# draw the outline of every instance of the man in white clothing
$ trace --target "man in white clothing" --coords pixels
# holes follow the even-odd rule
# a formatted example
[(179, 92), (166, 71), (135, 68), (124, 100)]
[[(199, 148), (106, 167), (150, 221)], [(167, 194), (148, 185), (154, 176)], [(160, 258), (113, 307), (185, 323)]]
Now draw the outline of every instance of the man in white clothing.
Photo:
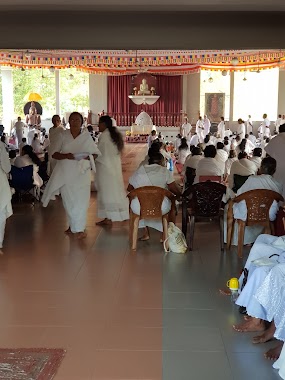
[(195, 132), (191, 138), (190, 142), (190, 146), (192, 145), (197, 146), (199, 143), (199, 137), (197, 133)]
[(200, 159), (198, 163), (196, 171), (195, 183), (199, 183), (199, 177), (202, 176), (218, 176), (222, 177), (224, 173), (225, 165), (222, 166), (216, 159), (217, 150), (216, 149), (213, 145), (207, 145), (204, 151), (204, 158)]
[(265, 152), (276, 160), (277, 164), (276, 172), (275, 173), (274, 178), (278, 181), (283, 184), (283, 197), (285, 197), (285, 161), (284, 157), (285, 143), (285, 124), (284, 124), (280, 126), (278, 135), (269, 141), (265, 148)]
[[(268, 157), (263, 159), (261, 164), (260, 171), (261, 175), (253, 175), (249, 177), (241, 188), (238, 190), (237, 195), (239, 195), (251, 190), (261, 189), (265, 189), (274, 191), (282, 195), (283, 188), (282, 184), (275, 180), (273, 176), (276, 170), (276, 161), (273, 157)], [(234, 218), (237, 219), (246, 220), (247, 216), (247, 211), (245, 201), (243, 201), (234, 204), (233, 208), (234, 214)], [(270, 220), (273, 221), (275, 220), (277, 212), (279, 208), (278, 203), (274, 201), (270, 209), (269, 214)]]
[(230, 174), (228, 180), (229, 187), (231, 190), (234, 186), (234, 175), (236, 174), (242, 176), (246, 176), (255, 175), (257, 171), (256, 165), (248, 159), (247, 153), (245, 152), (240, 152), (238, 155), (238, 160), (234, 162), (233, 163), (231, 167)]
[(224, 133), (224, 137), (226, 137), (230, 138), (231, 135), (232, 137), (232, 130), (231, 132), (230, 128), (227, 128)]
[(26, 124), (21, 121), (21, 117), (19, 117), (18, 116), (17, 121), (14, 126), (16, 135), (16, 142), (18, 148), (20, 143), (21, 143), (23, 136), (23, 131)]
[(252, 143), (255, 147), (256, 144), (256, 138), (253, 134), (253, 132), (250, 132), (248, 138)]
[(182, 137), (179, 133), (176, 137), (174, 144), (174, 145), (175, 152), (179, 152), (178, 151), (179, 146), (180, 148), (181, 142)]
[(253, 156), (249, 158), (251, 162), (252, 162), (256, 165), (257, 169), (258, 170), (259, 170), (261, 165), (262, 159), (262, 148), (258, 147), (256, 148), (254, 148), (253, 152)]
[(61, 120), (59, 115), (53, 115), (52, 120), (53, 125), (49, 130), (49, 143), (50, 141), (49, 148), (49, 166), (48, 171), (50, 176), (51, 175), (53, 170), (54, 170), (56, 163), (57, 165), (57, 160), (52, 157), (56, 150), (57, 144), (60, 137), (60, 135), (64, 130), (62, 126), (61, 125)]
[(218, 134), (222, 140), (224, 140), (225, 134), (225, 124), (224, 117), (221, 117), (221, 120), (219, 124), (218, 125)]
[(205, 136), (209, 134), (210, 132), (211, 123), (208, 117), (206, 116), (208, 115), (204, 115), (204, 133), (203, 135)]
[(239, 136), (241, 140), (245, 138), (245, 126), (244, 121), (240, 118), (239, 117), (238, 122), (237, 135)]
[(263, 129), (263, 136), (267, 138), (270, 137), (270, 121), (267, 116), (267, 114), (263, 114), (263, 123), (262, 121)]
[(248, 115), (248, 119), (246, 123), (246, 133), (249, 134), (252, 132), (253, 132), (253, 124), (251, 119), (251, 115)]
[(198, 136), (200, 144), (201, 143), (202, 143), (204, 139), (205, 134), (204, 133), (204, 124), (201, 116), (200, 116), (196, 124), (196, 132)]
[(275, 129), (278, 134), (279, 132), (279, 128), (282, 123), (282, 116), (283, 115), (279, 114), (277, 119), (275, 123)]
[(191, 131), (192, 127), (190, 123), (189, 124), (188, 119), (186, 116), (184, 119), (184, 122), (181, 128), (182, 132), (182, 137), (184, 137), (188, 140), (186, 141), (189, 142), (191, 137)]

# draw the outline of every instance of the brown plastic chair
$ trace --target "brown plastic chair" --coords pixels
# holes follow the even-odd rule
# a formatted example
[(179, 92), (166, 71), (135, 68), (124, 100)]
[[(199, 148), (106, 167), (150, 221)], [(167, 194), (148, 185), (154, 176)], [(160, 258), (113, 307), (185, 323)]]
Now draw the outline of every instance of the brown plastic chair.
[(229, 206), (227, 216), (227, 248), (230, 248), (231, 244), (235, 221), (233, 213), (233, 204), (239, 202), (243, 200), (246, 202), (247, 212), (247, 220), (245, 221), (236, 218), (238, 225), (238, 257), (242, 258), (243, 254), (244, 231), (246, 226), (260, 225), (264, 227), (264, 232), (268, 234), (274, 234), (274, 225), (270, 222), (269, 215), (269, 211), (272, 204), (274, 200), (279, 202), (284, 200), (282, 196), (278, 193), (271, 190), (261, 189), (253, 190), (241, 194), (229, 202)]
[[(137, 246), (137, 240), (138, 232), (139, 220), (144, 219), (148, 219), (161, 220), (163, 227), (163, 240), (166, 240), (167, 236), (168, 228), (168, 222), (172, 221), (173, 223), (175, 220), (175, 215), (176, 211), (175, 202), (175, 198), (173, 194), (169, 191), (165, 189), (159, 187), (151, 186), (145, 186), (132, 190), (128, 195), (129, 200), (131, 206), (131, 201), (136, 198), (138, 198), (140, 205), (140, 215), (134, 214), (130, 206), (129, 242), (132, 250), (135, 251)], [(171, 209), (168, 214), (162, 215), (161, 209), (162, 203), (166, 196), (172, 203)]]
[(200, 218), (215, 219), (213, 218), (219, 219), (220, 225), (220, 236), (221, 250), (224, 251), (224, 243), (223, 239), (224, 231), (224, 212), (222, 206), (222, 200), (223, 196), (226, 191), (226, 186), (216, 182), (207, 181), (195, 184), (185, 190), (182, 196), (182, 231), (186, 237), (187, 231), (187, 225), (189, 220), (190, 225), (189, 250), (193, 251), (193, 245), (195, 221), (196, 217)]

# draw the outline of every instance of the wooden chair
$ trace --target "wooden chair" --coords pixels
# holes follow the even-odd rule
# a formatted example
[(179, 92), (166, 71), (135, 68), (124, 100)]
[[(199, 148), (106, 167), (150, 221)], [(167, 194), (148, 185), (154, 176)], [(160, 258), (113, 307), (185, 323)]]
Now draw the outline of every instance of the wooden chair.
[(196, 217), (203, 218), (219, 219), (220, 225), (220, 234), (221, 250), (224, 251), (224, 212), (222, 206), (222, 200), (223, 196), (226, 191), (226, 186), (216, 182), (207, 181), (195, 184), (185, 190), (182, 196), (182, 231), (186, 237), (187, 233), (187, 225), (189, 220), (190, 226), (189, 247), (190, 251), (193, 250), (193, 245), (195, 222)]
[(199, 183), (208, 181), (220, 183), (222, 182), (222, 177), (220, 176), (199, 176)]
[(247, 212), (247, 220), (245, 221), (236, 218), (238, 225), (238, 257), (242, 258), (243, 254), (244, 231), (246, 226), (260, 225), (264, 227), (264, 232), (270, 234), (270, 233), (274, 234), (274, 225), (270, 222), (269, 215), (269, 211), (272, 204), (274, 200), (279, 202), (284, 200), (282, 196), (278, 193), (271, 190), (261, 189), (257, 189), (246, 192), (238, 196), (230, 201), (227, 216), (227, 248), (230, 248), (231, 244), (235, 221), (233, 213), (233, 204), (244, 200), (246, 202)]
[[(145, 186), (132, 190), (128, 195), (131, 207), (131, 201), (137, 197), (140, 204), (140, 215), (134, 214), (130, 206), (129, 241), (132, 250), (135, 251), (137, 246), (137, 240), (138, 232), (139, 220), (144, 219), (148, 219), (161, 220), (163, 227), (163, 240), (167, 239), (168, 225), (168, 221), (175, 221), (176, 208), (175, 203), (175, 198), (173, 194), (169, 191), (165, 189), (159, 187), (151, 186)], [(166, 196), (172, 203), (171, 209), (168, 214), (163, 215), (161, 210), (162, 202)]]
[(184, 180), (184, 184), (186, 190), (189, 186), (193, 185), (195, 179), (196, 173), (196, 169), (190, 167), (186, 167), (185, 177)]

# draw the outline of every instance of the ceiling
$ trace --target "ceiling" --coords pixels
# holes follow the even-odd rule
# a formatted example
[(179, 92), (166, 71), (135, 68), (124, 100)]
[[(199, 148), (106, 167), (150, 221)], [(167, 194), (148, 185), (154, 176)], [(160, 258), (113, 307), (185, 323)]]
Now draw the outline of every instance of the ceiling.
[(23, 70), (27, 69), (42, 68), (47, 68), (51, 70), (69, 68), (73, 67), (79, 70), (91, 73), (113, 75), (131, 75), (141, 73), (175, 75), (180, 75), (193, 73), (202, 70), (218, 70), (226, 72), (231, 71), (258, 71), (276, 67), (285, 68), (285, 50), (197, 50), (49, 50), (27, 49), (22, 50), (18, 49), (2, 49), (0, 52), (0, 65), (16, 67)]
[(138, 11), (142, 10), (147, 11), (153, 10), (162, 11), (168, 11), (172, 10), (179, 11), (262, 11), (285, 11), (285, 4), (284, 0), (227, 0), (178, 0), (174, 2), (171, 0), (79, 0), (53, 0), (49, 1), (27, 0), (1, 0), (0, 11), (9, 10), (26, 11), (31, 9), (36, 11), (49, 10), (55, 10), (59, 11), (64, 10), (72, 11), (70, 10), (115, 11)]

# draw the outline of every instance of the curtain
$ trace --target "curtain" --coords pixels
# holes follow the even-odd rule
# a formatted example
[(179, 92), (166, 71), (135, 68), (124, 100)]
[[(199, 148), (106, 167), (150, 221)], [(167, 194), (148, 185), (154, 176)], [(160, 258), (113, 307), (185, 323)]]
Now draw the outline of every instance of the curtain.
[(181, 116), (182, 102), (182, 76), (176, 76), (156, 75), (156, 93), (161, 96), (158, 101), (153, 105), (136, 105), (127, 97), (131, 94), (132, 78), (131, 74), (124, 76), (108, 76), (108, 114), (116, 119), (118, 125), (130, 125), (134, 122), (135, 118), (142, 110), (148, 113), (152, 118), (155, 125), (176, 125)]

